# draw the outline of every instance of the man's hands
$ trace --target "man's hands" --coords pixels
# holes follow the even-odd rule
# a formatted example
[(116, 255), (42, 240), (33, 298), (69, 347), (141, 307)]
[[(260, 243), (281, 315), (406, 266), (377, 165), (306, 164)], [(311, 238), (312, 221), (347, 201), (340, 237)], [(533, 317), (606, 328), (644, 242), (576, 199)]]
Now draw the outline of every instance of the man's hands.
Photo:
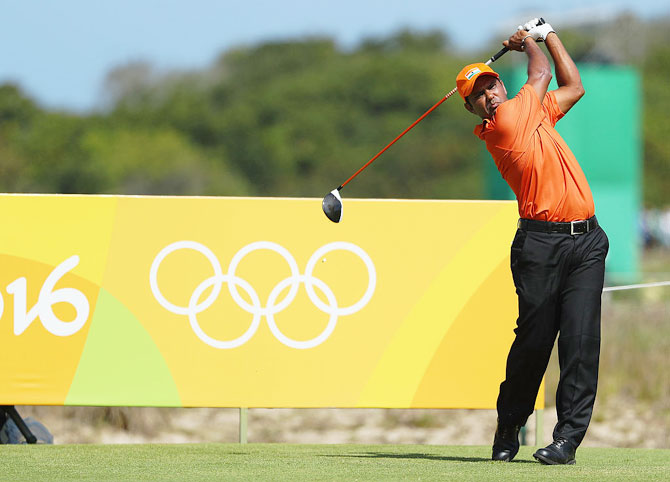
[(549, 23), (545, 23), (543, 19), (534, 18), (527, 22), (523, 25), (517, 27), (517, 31), (525, 31), (536, 41), (545, 41), (549, 33), (555, 32)]
[(502, 44), (510, 50), (520, 51), (521, 52), (525, 50), (526, 43), (530, 39), (534, 40), (531, 34), (525, 30), (519, 30), (514, 34), (507, 40)]
[(524, 24), (517, 27), (517, 32), (511, 36), (508, 40), (503, 42), (504, 46), (511, 50), (524, 51), (526, 44), (528, 38), (532, 38), (534, 41), (539, 42), (545, 41), (547, 37), (550, 33), (555, 32), (553, 28), (541, 18), (534, 18)]

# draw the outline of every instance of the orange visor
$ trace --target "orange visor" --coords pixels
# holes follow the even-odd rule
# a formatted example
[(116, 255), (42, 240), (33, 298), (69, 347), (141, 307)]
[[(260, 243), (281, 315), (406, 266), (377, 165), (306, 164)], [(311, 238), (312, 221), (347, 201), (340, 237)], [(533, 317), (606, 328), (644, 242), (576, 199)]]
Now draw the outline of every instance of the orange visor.
[(478, 77), (482, 75), (490, 75), (500, 79), (499, 75), (487, 65), (483, 63), (475, 63), (467, 66), (462, 69), (457, 76), (456, 81), (457, 89), (459, 93), (464, 100), (471, 94), (475, 83)]

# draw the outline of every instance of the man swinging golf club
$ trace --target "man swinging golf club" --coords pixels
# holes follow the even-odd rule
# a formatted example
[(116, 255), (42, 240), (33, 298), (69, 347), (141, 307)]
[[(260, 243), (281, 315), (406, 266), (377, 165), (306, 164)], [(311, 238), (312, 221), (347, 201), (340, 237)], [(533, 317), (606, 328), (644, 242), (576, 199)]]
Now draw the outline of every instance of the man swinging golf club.
[[(498, 422), (492, 453), (493, 460), (512, 461), (519, 449), (518, 433), (531, 413), (557, 334), (560, 376), (556, 397), (558, 421), (553, 432), (553, 443), (535, 452), (534, 457), (544, 464), (574, 464), (576, 450), (584, 438), (591, 416), (596, 393), (600, 345), (600, 317), (605, 261), (609, 246), (607, 236), (597, 223), (591, 191), (580, 165), (554, 126), (584, 94), (578, 69), (551, 26), (533, 19), (502, 44), (512, 50), (524, 53), (528, 61), (528, 79), (516, 96), (510, 99), (498, 74), (484, 64), (467, 65), (457, 76), (457, 87), (468, 111), (482, 118), (484, 122), (475, 128), (475, 134), (484, 141), (502, 176), (516, 194), (520, 218), (511, 249), (511, 268), (519, 305), (516, 334), (507, 359), (506, 377), (501, 385), (497, 402)], [(553, 60), (558, 89), (547, 92), (552, 75), (549, 61), (537, 43), (543, 41)]]

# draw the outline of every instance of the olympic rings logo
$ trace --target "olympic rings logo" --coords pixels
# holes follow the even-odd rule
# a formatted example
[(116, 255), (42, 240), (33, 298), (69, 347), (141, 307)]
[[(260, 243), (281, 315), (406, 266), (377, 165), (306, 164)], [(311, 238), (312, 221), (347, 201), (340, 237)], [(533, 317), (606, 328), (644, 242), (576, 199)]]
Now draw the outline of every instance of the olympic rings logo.
[[(333, 242), (325, 245), (315, 251), (307, 263), (304, 274), (300, 274), (295, 258), (281, 245), (267, 241), (254, 242), (240, 249), (233, 257), (225, 275), (217, 258), (211, 250), (198, 242), (185, 240), (172, 243), (161, 250), (153, 261), (150, 272), (150, 284), (153, 295), (162, 307), (175, 314), (187, 316), (194, 333), (205, 343), (217, 349), (231, 349), (243, 345), (255, 334), (264, 315), (273, 335), (286, 346), (297, 349), (306, 349), (315, 347), (327, 340), (334, 330), (339, 317), (355, 313), (362, 309), (372, 298), (376, 285), (376, 273), (374, 264), (368, 254), (355, 244), (344, 242)], [(214, 275), (202, 281), (195, 289), (191, 295), (188, 306), (178, 306), (165, 299), (158, 286), (157, 275), (160, 265), (169, 254), (182, 249), (195, 250), (206, 257), (214, 270)], [(362, 297), (355, 303), (347, 307), (340, 307), (333, 292), (325, 282), (313, 276), (313, 271), (318, 260), (328, 252), (342, 250), (352, 252), (362, 260), (368, 271), (368, 286)], [(238, 306), (253, 316), (251, 324), (245, 333), (232, 340), (218, 340), (205, 333), (198, 322), (197, 315), (210, 307), (219, 296), (223, 283), (227, 283), (229, 293)], [(289, 306), (295, 298), (301, 283), (305, 284), (305, 289), (312, 303), (321, 311), (330, 316), (325, 330), (313, 339), (302, 341), (291, 339), (280, 331), (275, 321), (275, 316)], [(244, 257), (257, 250), (268, 250), (276, 252), (284, 258), (290, 268), (291, 276), (278, 282), (272, 290), (264, 306), (262, 306), (258, 295), (250, 283), (236, 275), (237, 267)], [(213, 287), (209, 296), (204, 301), (199, 302), (201, 296), (208, 287)], [(315, 286), (325, 295), (328, 303), (324, 303), (315, 293)], [(277, 298), (289, 286), (289, 293), (278, 303)], [(250, 303), (240, 296), (238, 287), (247, 293)]]

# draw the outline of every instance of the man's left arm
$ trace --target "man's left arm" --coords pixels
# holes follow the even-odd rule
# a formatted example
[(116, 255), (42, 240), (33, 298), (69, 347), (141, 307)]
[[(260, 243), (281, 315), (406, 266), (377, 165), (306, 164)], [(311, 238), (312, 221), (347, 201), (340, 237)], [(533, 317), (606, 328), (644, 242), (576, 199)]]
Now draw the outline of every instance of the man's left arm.
[(551, 32), (546, 36), (545, 41), (546, 46), (554, 62), (556, 80), (559, 87), (554, 91), (558, 106), (563, 113), (567, 113), (578, 100), (583, 96), (585, 92), (578, 69), (559, 38), (555, 32)]

